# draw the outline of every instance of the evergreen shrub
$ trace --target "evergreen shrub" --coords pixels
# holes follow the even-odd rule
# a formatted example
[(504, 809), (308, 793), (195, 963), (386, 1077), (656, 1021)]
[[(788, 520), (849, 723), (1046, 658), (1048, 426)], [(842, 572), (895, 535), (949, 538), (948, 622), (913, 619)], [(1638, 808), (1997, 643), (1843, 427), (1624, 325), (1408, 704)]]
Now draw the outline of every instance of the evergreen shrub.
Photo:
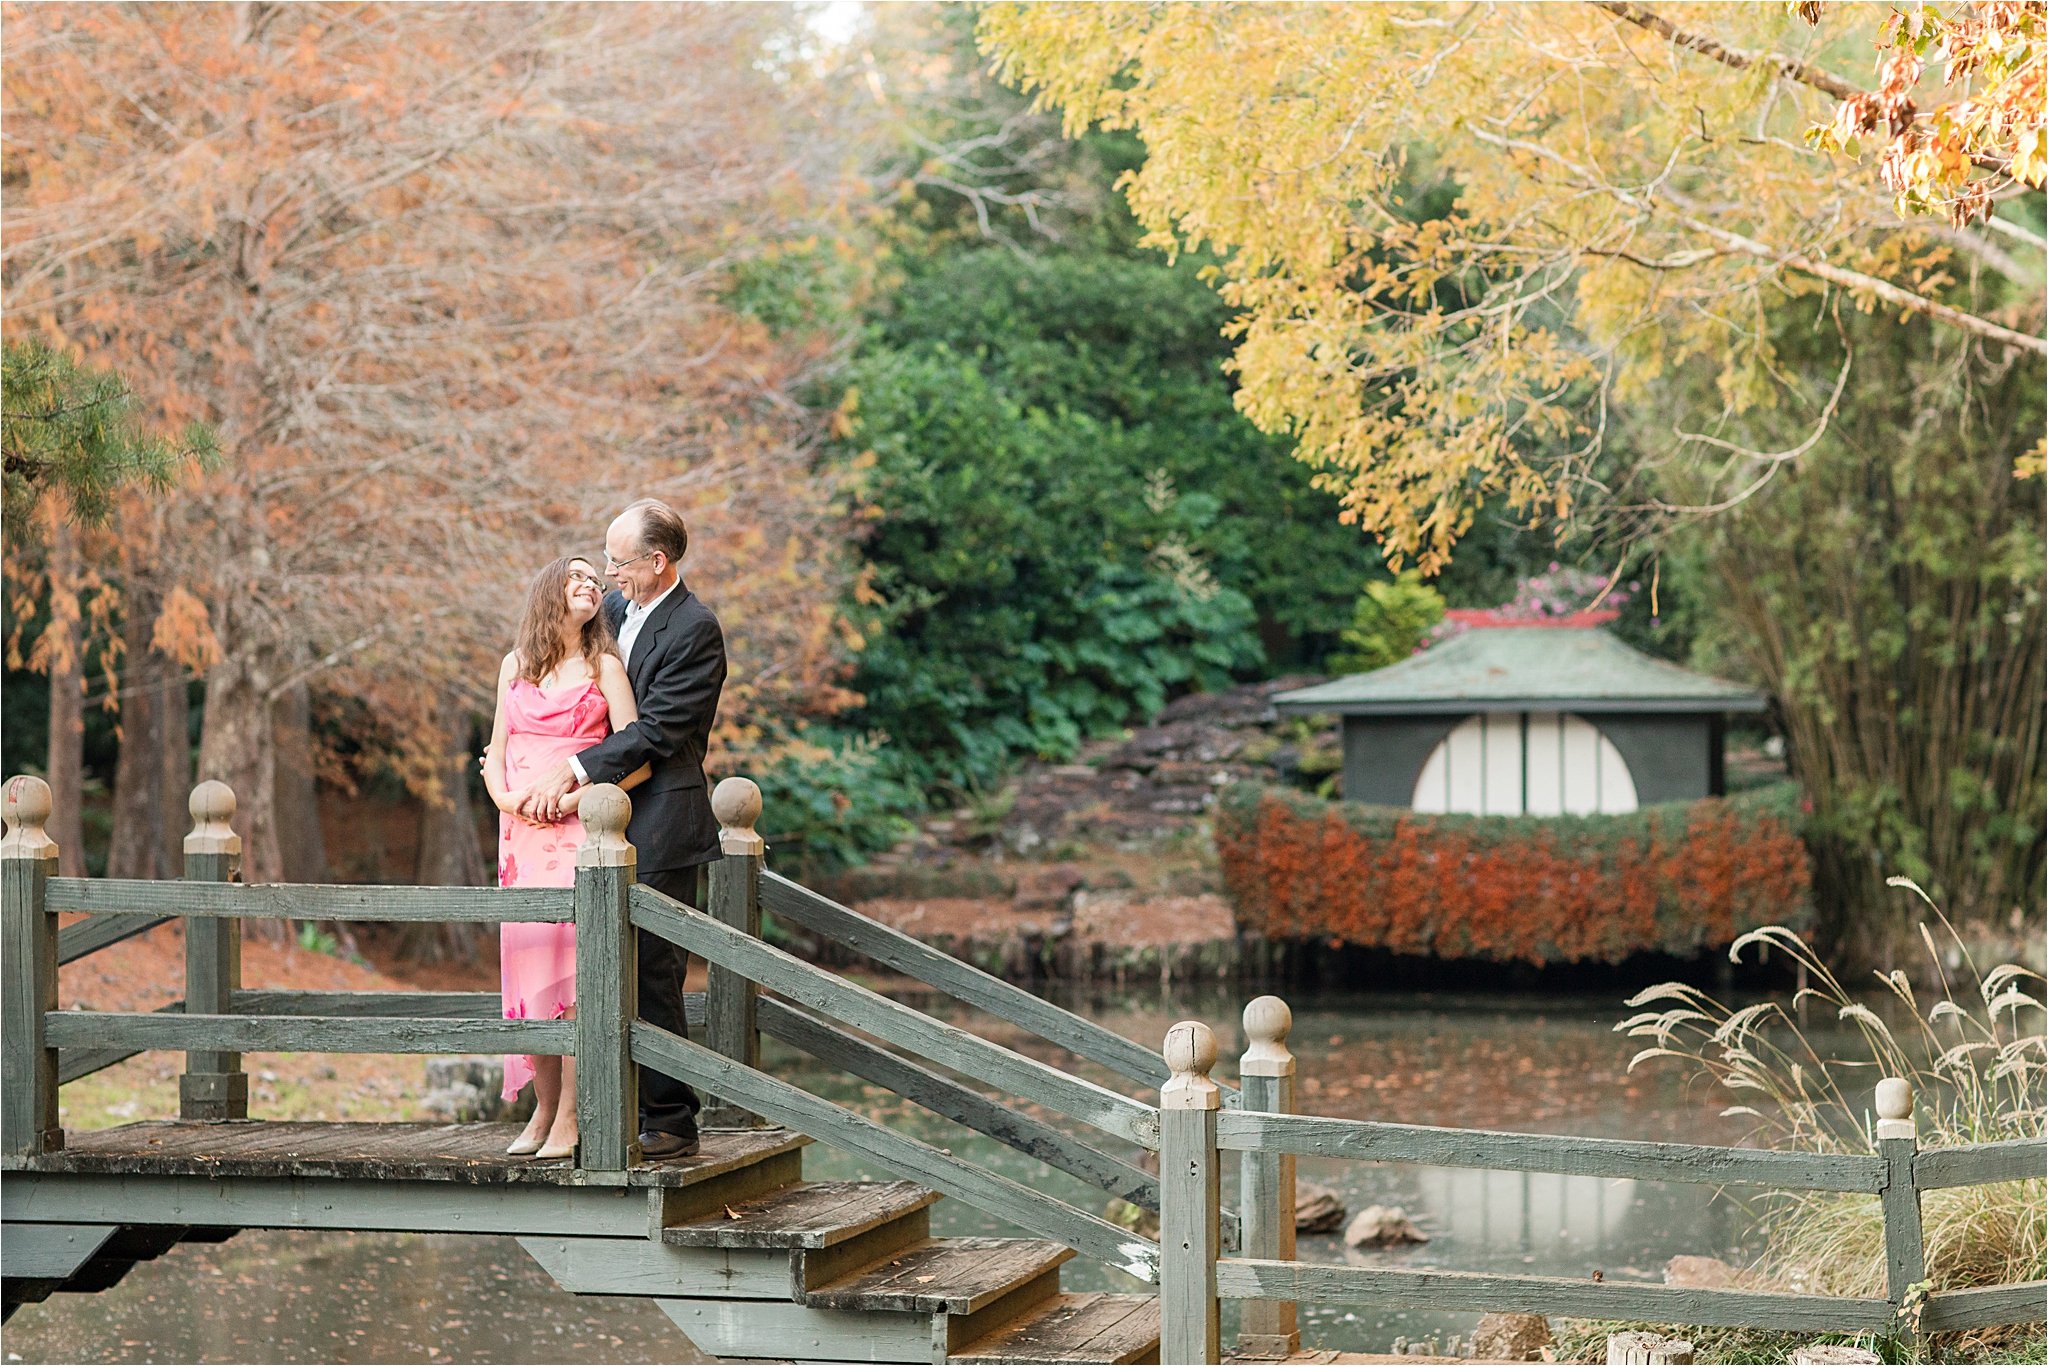
[(1630, 814), (1541, 818), (1419, 814), (1411, 810), (1323, 800), (1292, 790), (1242, 782), (1225, 790), (1215, 811), (1215, 836), (1227, 890), (1244, 925), (1270, 939), (1317, 938), (1400, 953), (1543, 963), (1621, 960), (1640, 951), (1692, 956), (1768, 923), (1803, 928), (1811, 922), (1810, 865), (1800, 834), (1798, 789), (1790, 782), (1730, 797), (1648, 807)]

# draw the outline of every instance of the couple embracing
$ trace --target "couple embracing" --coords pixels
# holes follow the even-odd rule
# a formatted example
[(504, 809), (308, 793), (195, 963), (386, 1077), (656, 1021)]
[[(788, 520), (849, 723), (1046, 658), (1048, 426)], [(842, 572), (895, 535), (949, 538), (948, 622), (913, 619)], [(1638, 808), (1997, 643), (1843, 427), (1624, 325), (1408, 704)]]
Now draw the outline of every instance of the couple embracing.
[[(515, 644), (500, 668), (492, 740), (483, 765), (486, 784), (500, 812), (499, 886), (572, 886), (584, 832), (576, 810), (589, 784), (609, 782), (631, 791), (632, 813), (626, 836), (637, 847), (638, 881), (689, 905), (702, 906), (701, 875), (720, 850), (702, 766), (727, 668), (720, 623), (679, 578), (689, 538), (683, 518), (660, 501), (644, 499), (629, 506), (607, 529), (603, 571), (584, 557), (564, 556), (541, 569), (529, 592)], [(575, 1015), (575, 932), (573, 924), (502, 924), (501, 979), (506, 1018), (561, 1019)], [(531, 1079), (536, 1091), (536, 1113), (509, 1153), (544, 1158), (569, 1157), (577, 1141), (573, 1058), (514, 1056), (505, 1058), (504, 1096), (509, 1100)], [(649, 1160), (696, 1153), (698, 1098), (687, 1084), (642, 1067), (639, 1077), (640, 1145)], [(644, 930), (638, 933), (639, 1016), (678, 1035), (686, 1035), (683, 994), (688, 954)]]

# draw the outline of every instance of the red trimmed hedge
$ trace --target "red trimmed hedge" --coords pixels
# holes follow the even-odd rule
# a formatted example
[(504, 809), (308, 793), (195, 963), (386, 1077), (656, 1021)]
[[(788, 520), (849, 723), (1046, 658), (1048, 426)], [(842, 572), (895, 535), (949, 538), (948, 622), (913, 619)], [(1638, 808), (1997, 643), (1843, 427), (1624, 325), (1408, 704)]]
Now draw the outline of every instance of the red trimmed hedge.
[(1402, 953), (1543, 963), (1621, 959), (1643, 950), (1683, 955), (1726, 945), (1743, 932), (1769, 923), (1802, 927), (1811, 920), (1809, 860), (1798, 832), (1797, 789), (1790, 784), (1732, 797), (1651, 807), (1628, 815), (1540, 818), (1422, 815), (1408, 810), (1320, 800), (1294, 790), (1240, 783), (1225, 792), (1215, 811), (1215, 835), (1227, 889), (1245, 926), (1272, 939), (1322, 938)]

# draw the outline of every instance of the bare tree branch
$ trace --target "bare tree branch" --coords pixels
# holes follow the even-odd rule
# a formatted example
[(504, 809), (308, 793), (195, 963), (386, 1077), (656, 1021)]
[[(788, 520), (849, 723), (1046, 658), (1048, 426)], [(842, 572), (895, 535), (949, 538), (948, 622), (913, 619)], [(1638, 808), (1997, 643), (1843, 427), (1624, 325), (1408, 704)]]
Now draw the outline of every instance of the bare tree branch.
[(1774, 52), (1745, 50), (1728, 46), (1712, 38), (1682, 30), (1643, 6), (1624, 0), (1590, 0), (1594, 5), (1659, 36), (1673, 44), (1737, 69), (1763, 65), (1785, 77), (1820, 90), (1838, 100), (1847, 100), (1866, 92), (1806, 62)]
[(1678, 219), (1693, 229), (1725, 242), (1732, 248), (1758, 258), (1782, 264), (1859, 292), (1868, 292), (1897, 307), (1918, 313), (1983, 338), (2048, 356), (2048, 339), (2024, 334), (1919, 295), (1877, 277), (1854, 271), (1796, 252), (1784, 252), (1750, 238), (1681, 214)]
[[(1722, 242), (1735, 251), (1825, 279), (1857, 292), (1873, 294), (1894, 306), (1916, 312), (1981, 337), (2048, 356), (2048, 340), (2024, 334), (1912, 292), (1880, 278), (1835, 265), (1802, 252), (1783, 250), (1680, 211), (1672, 216), (1690, 229)], [(1522, 150), (1570, 170), (1587, 188), (1599, 190), (1644, 213), (1661, 211), (1648, 194), (1607, 184), (1602, 176), (1540, 143), (1505, 137), (1472, 126), (1471, 135), (1494, 146)], [(1667, 189), (1664, 199), (1682, 201), (1682, 197)], [(1590, 254), (1597, 254), (1591, 247), (1580, 248)]]

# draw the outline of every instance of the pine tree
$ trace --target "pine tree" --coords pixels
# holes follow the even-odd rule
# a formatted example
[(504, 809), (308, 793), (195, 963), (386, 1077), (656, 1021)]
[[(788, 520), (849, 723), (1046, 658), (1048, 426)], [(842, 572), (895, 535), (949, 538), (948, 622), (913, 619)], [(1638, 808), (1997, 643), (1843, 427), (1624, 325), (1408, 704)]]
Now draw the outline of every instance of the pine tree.
[(191, 424), (176, 443), (146, 430), (136, 421), (134, 399), (125, 383), (111, 371), (82, 367), (69, 356), (37, 340), (7, 341), (0, 356), (0, 455), (4, 455), (4, 535), (11, 546), (31, 531), (31, 512), (45, 492), (56, 492), (67, 502), (70, 519), (92, 525), (106, 518), (115, 489), (136, 481), (157, 490), (169, 489), (179, 472), (195, 461), (211, 464), (219, 457), (212, 433), (200, 423)]

